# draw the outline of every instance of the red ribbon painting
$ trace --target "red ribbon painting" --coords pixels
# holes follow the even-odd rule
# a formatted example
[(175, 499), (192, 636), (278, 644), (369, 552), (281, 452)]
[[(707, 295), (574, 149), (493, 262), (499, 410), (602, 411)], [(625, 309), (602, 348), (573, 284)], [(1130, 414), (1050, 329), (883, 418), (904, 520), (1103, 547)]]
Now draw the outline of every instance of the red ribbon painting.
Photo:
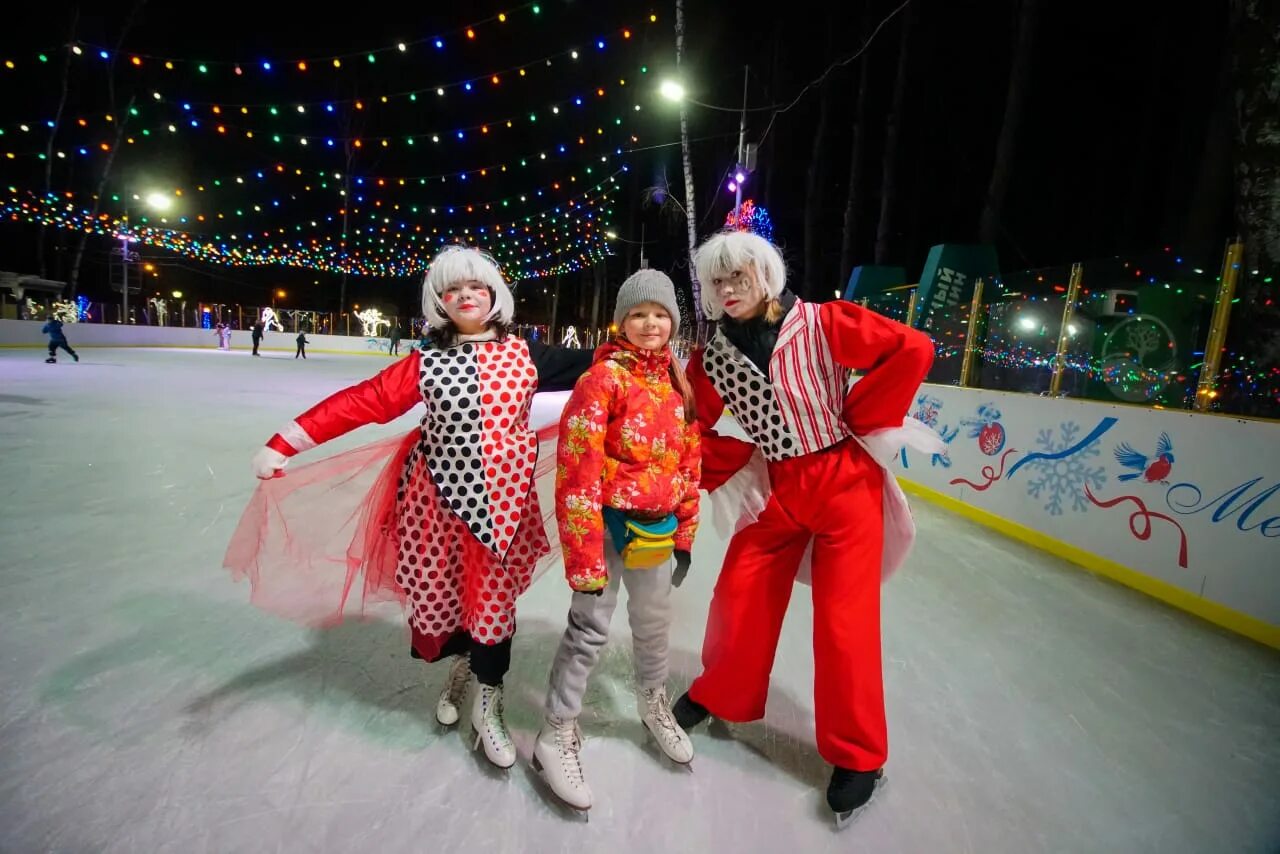
[(1011, 454), (1016, 453), (1016, 449), (1005, 450), (1000, 459), (1000, 468), (998, 472), (990, 465), (984, 466), (979, 474), (985, 479), (985, 483), (980, 485), (963, 478), (957, 478), (950, 481), (950, 485), (965, 484), (980, 492), (986, 490), (994, 483), (1000, 480), (1004, 475), (1004, 468), (1006, 460)]
[[(1151, 518), (1167, 521), (1178, 530), (1180, 535), (1180, 545), (1178, 562), (1180, 567), (1187, 568), (1188, 564), (1187, 552), (1188, 548), (1186, 535), (1180, 524), (1170, 517), (1160, 513), (1149, 511), (1142, 499), (1132, 495), (1122, 496), (1106, 501), (1101, 501), (1093, 495), (1086, 483), (1084, 489), (1086, 496), (1095, 506), (1105, 509), (1113, 507), (1125, 502), (1133, 502), (1139, 509), (1132, 512), (1128, 520), (1131, 532), (1138, 540), (1143, 541), (1150, 539), (1152, 531)], [(1141, 520), (1142, 528), (1138, 528), (1138, 520)]]

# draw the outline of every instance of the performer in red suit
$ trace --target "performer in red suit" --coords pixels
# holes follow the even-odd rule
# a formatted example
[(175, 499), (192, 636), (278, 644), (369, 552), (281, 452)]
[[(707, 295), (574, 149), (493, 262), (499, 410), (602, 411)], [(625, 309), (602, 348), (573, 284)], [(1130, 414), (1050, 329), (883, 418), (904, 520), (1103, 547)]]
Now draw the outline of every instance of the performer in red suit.
[[(318, 623), (338, 618), (356, 575), (362, 575), (364, 594), (399, 599), (409, 610), (412, 655), (430, 661), (457, 656), (435, 710), (441, 725), (456, 724), (472, 672), (480, 685), (471, 709), (471, 724), (490, 761), (503, 769), (515, 764), (516, 753), (503, 718), (502, 689), (516, 627), (516, 600), (531, 582), (536, 562), (550, 551), (533, 479), (539, 446), (528, 424), (534, 391), (570, 388), (591, 362), (591, 351), (553, 350), (509, 334), (514, 299), (495, 262), (472, 248), (450, 247), (433, 259), (423, 285), (423, 310), (433, 330), (431, 345), (402, 359), (370, 379), (331, 395), (274, 435), (253, 459), (254, 473), (265, 481), (244, 517), (228, 551), (226, 565), (254, 581), (255, 601), (276, 611)], [(323, 470), (312, 482), (332, 489), (290, 518), (288, 498), (270, 492), (291, 457), (367, 424), (390, 422), (421, 402), (427, 406), (419, 427), (397, 443), (384, 474), (357, 512), (331, 510), (343, 483), (385, 456), (386, 442), (335, 457), (294, 473), (305, 478), (314, 467)], [(335, 560), (345, 573), (339, 596), (309, 608), (311, 578), (299, 578), (287, 594), (270, 587), (294, 571), (312, 538), (327, 536), (326, 526), (342, 527), (359, 514), (355, 537)], [(319, 576), (329, 569), (324, 558), (310, 561)], [(270, 545), (282, 537), (283, 545), (266, 555)]]
[[(882, 782), (887, 746), (880, 651), (880, 582), (903, 559), (915, 531), (903, 495), (884, 465), (904, 442), (927, 447), (939, 441), (916, 424), (903, 426), (907, 409), (932, 362), (934, 348), (928, 336), (849, 302), (805, 303), (784, 289), (785, 265), (777, 247), (748, 232), (725, 232), (708, 239), (694, 255), (706, 315), (719, 323), (707, 346), (693, 353), (688, 369), (703, 440), (702, 486), (713, 494), (735, 475), (768, 474), (744, 488), (758, 497), (729, 544), (711, 603), (702, 654), (703, 672), (673, 707), (678, 723), (687, 731), (710, 715), (740, 723), (764, 716), (770, 674), (782, 622), (803, 556), (810, 545), (814, 632), (816, 729), (819, 753), (835, 767), (826, 796), (841, 828), (854, 818)], [(752, 441), (720, 435), (713, 428), (727, 408)], [(748, 465), (760, 453), (766, 465)]]

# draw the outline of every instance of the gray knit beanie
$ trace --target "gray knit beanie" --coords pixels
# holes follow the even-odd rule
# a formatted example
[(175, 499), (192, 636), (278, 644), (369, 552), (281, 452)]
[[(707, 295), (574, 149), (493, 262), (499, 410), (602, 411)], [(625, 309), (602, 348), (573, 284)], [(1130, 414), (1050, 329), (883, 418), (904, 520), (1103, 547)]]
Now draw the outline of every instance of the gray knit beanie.
[(672, 337), (677, 336), (681, 318), (672, 281), (665, 273), (651, 269), (641, 269), (629, 276), (622, 284), (617, 296), (613, 322), (620, 327), (628, 312), (637, 305), (644, 302), (654, 302), (666, 308), (672, 319)]

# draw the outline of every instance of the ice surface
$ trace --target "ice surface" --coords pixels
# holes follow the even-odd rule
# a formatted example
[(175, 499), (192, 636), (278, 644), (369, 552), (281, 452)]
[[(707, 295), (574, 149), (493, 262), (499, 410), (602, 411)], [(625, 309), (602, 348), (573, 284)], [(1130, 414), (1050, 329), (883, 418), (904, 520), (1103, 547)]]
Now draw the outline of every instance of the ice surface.
[[(569, 589), (553, 571), (523, 597), (506, 709), (522, 760), (507, 774), (488, 767), (461, 732), (441, 732), (432, 709), (447, 668), (410, 660), (400, 623), (372, 621), (314, 633), (257, 612), (219, 564), (226, 541), (254, 486), (248, 459), (277, 428), (323, 396), (386, 365), (377, 357), (314, 355), (306, 363), (274, 352), (255, 360), (245, 351), (83, 349), (81, 363), (43, 364), (43, 351), (0, 349), (0, 850), (19, 852), (459, 851), (614, 852), (1275, 852), (1280, 845), (1280, 657), (927, 505), (916, 503), (921, 535), (914, 557), (884, 590), (885, 660), (891, 743), (888, 787), (855, 826), (836, 836), (821, 796), (829, 772), (813, 747), (810, 590), (797, 586), (779, 649), (765, 722), (695, 730), (695, 773), (665, 765), (643, 737), (631, 696), (628, 622), (620, 616), (588, 694), (583, 761), (598, 802), (588, 825), (558, 806), (527, 766), (550, 661), (568, 607)], [(698, 542), (690, 578), (675, 594), (672, 696), (695, 675), (706, 610), (723, 546), (708, 531)], [(407, 429), (411, 417), (334, 442), (334, 450)]]

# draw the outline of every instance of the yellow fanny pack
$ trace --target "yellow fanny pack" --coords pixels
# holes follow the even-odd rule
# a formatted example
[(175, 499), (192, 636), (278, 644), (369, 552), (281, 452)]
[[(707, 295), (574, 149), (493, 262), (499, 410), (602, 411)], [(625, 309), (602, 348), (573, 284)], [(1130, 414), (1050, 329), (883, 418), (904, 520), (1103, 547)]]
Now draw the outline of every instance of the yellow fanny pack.
[(649, 569), (659, 566), (670, 559), (675, 548), (674, 535), (679, 525), (673, 513), (657, 520), (645, 520), (637, 519), (611, 507), (604, 507), (602, 515), (606, 526), (610, 533), (614, 546), (622, 557), (624, 566), (628, 569)]

